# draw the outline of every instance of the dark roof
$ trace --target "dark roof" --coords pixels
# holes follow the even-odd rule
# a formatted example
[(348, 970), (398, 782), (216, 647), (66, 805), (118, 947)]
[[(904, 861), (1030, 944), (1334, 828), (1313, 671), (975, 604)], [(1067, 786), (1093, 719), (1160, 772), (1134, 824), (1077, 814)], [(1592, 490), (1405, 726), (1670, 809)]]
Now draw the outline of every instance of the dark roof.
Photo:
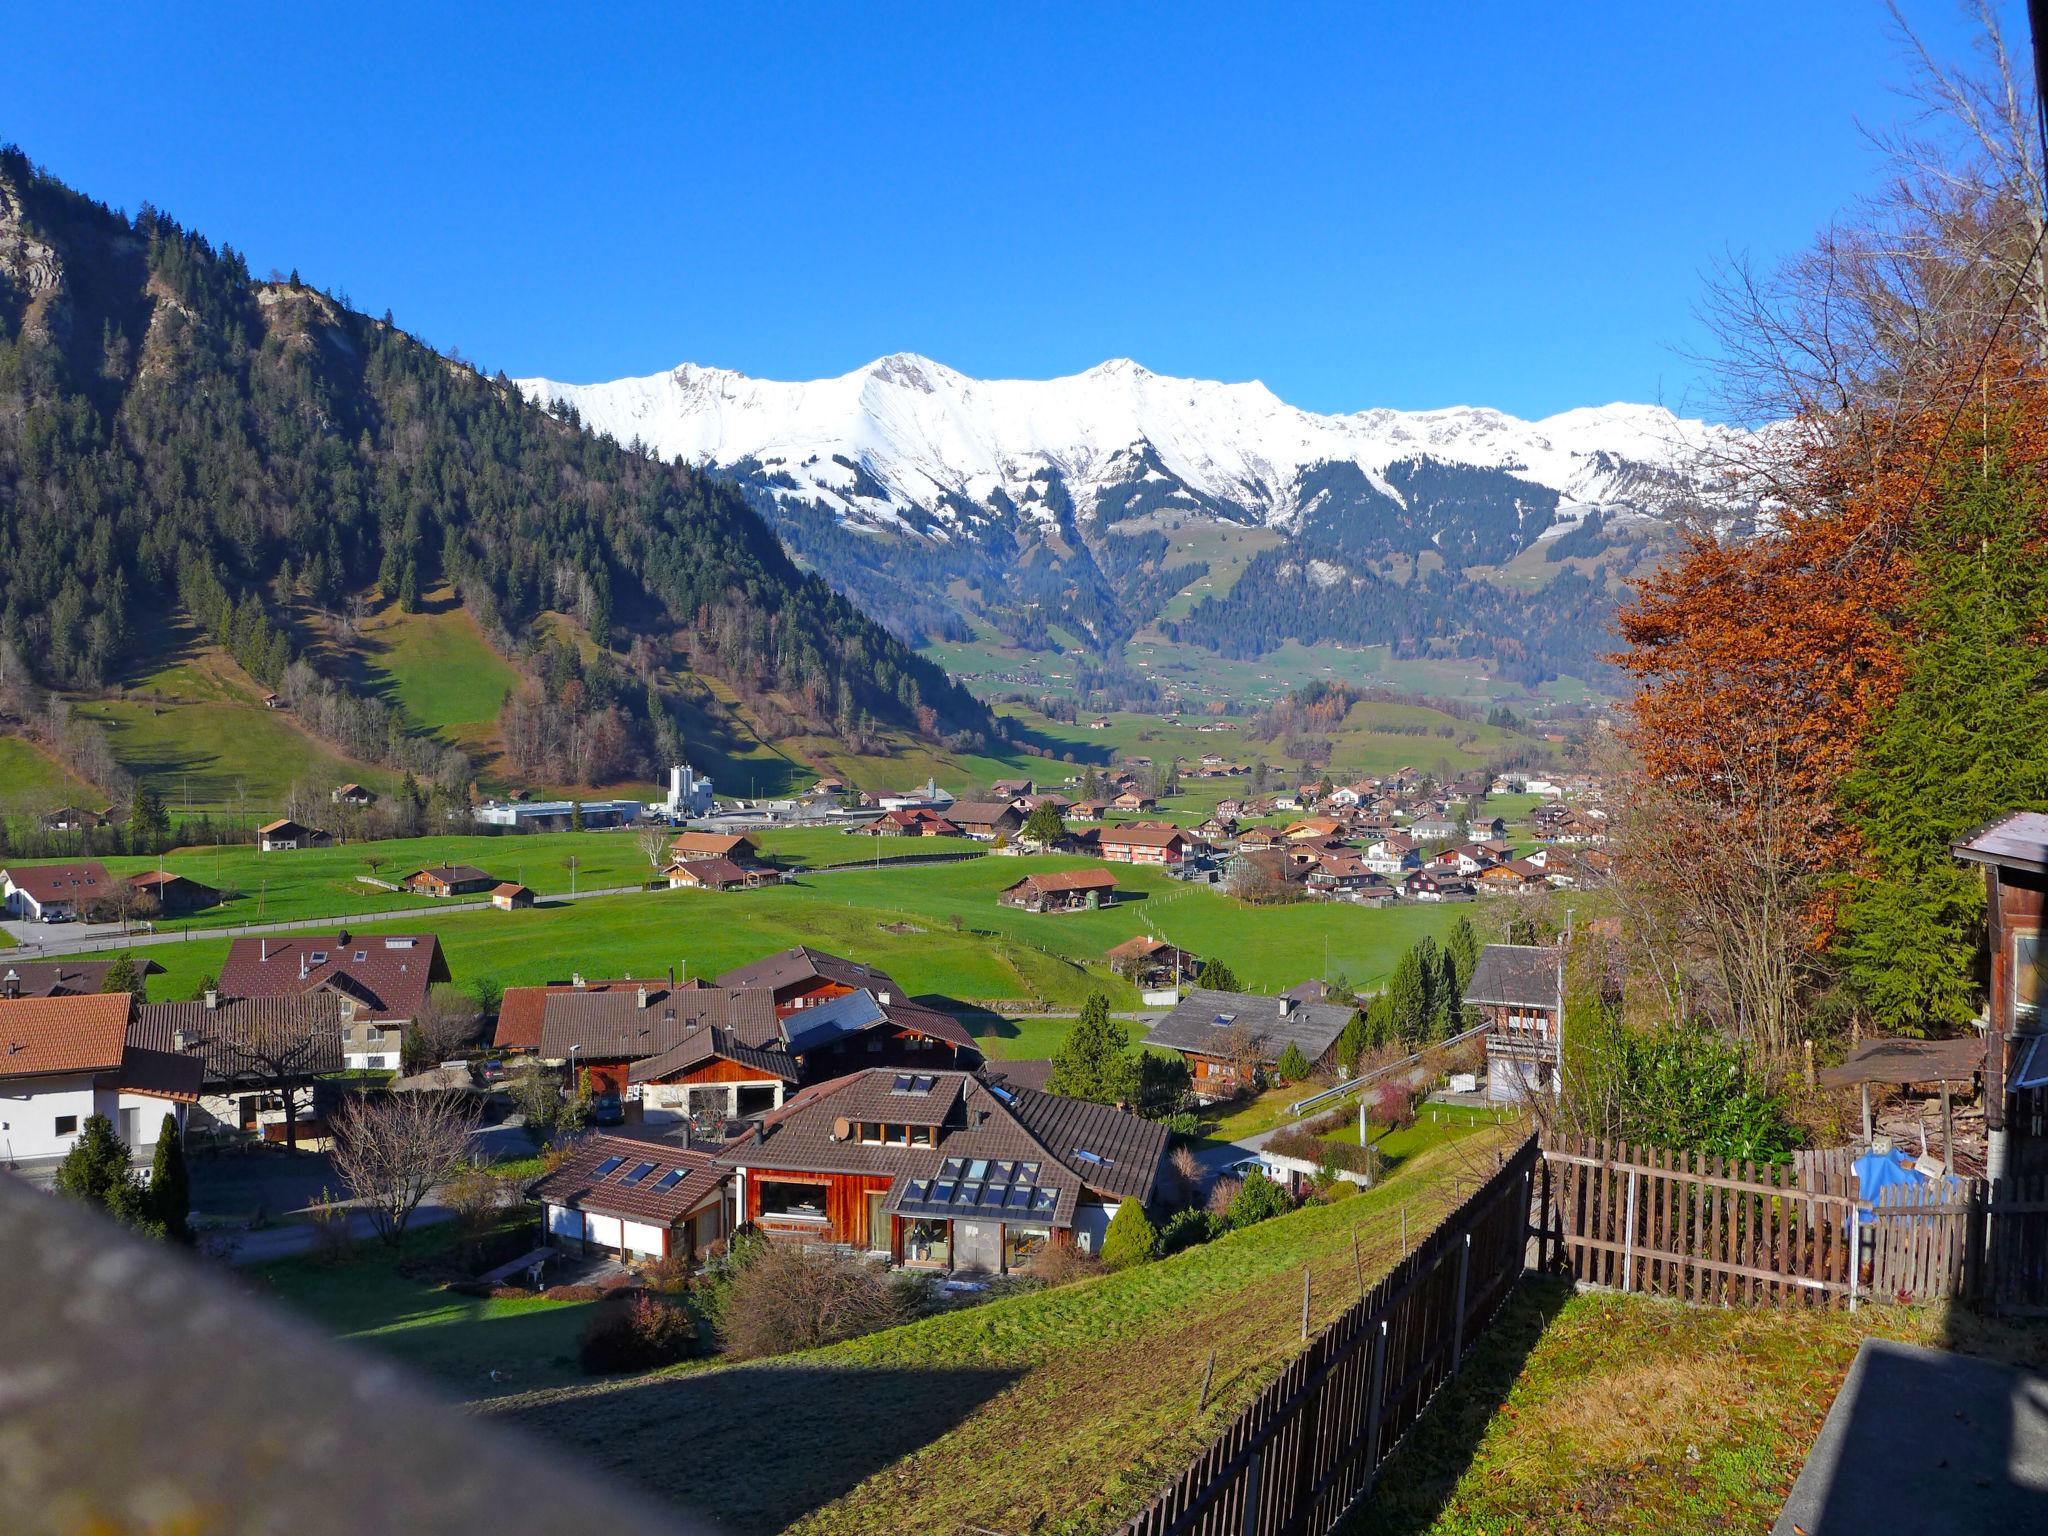
[(678, 858), (728, 858), (740, 851), (753, 851), (755, 844), (749, 836), (742, 834), (722, 834), (705, 831), (685, 830), (674, 836), (670, 845), (673, 854)]
[(1354, 1010), (1347, 1006), (1252, 994), (1226, 992), (1196, 988), (1154, 1026), (1145, 1044), (1180, 1051), (1214, 1055), (1220, 1037), (1234, 1027), (1243, 1026), (1262, 1042), (1262, 1059), (1275, 1063), (1292, 1043), (1313, 1063), (1329, 1050), (1350, 1020)]
[(1485, 947), (1464, 990), (1464, 1001), (1477, 1004), (1536, 1007), (1555, 1011), (1558, 1006), (1562, 951), (1554, 947), (1490, 944)]
[(631, 1084), (650, 1082), (690, 1070), (712, 1059), (725, 1060), (792, 1084), (799, 1078), (797, 1063), (784, 1052), (746, 1045), (729, 1031), (714, 1025), (692, 1031), (681, 1041), (661, 1053), (633, 1061), (627, 1078)]
[(496, 878), (472, 865), (445, 864), (417, 869), (404, 878), (408, 881), (431, 877), (447, 884), (494, 882)]
[(1007, 801), (976, 802), (956, 801), (946, 808), (945, 818), (960, 826), (975, 825), (997, 826), (1007, 821), (1016, 822), (1022, 819), (1014, 806)]
[[(856, 1174), (894, 1178), (884, 1209), (892, 1214), (909, 1205), (932, 1209), (930, 1184), (943, 1176), (948, 1163), (1002, 1162), (1020, 1179), (1017, 1164), (1037, 1165), (1028, 1187), (1049, 1192), (1043, 1203), (1030, 1206), (1031, 1219), (1070, 1227), (1083, 1189), (1120, 1198), (1148, 1199), (1156, 1188), (1168, 1141), (1164, 1128), (1113, 1108), (1007, 1087), (962, 1071), (918, 1072), (877, 1067), (805, 1089), (760, 1122), (748, 1138), (727, 1148), (720, 1161), (730, 1166), (773, 1171)], [(937, 1148), (867, 1145), (840, 1135), (842, 1127), (864, 1121), (940, 1126)]]
[(77, 861), (68, 863), (33, 865), (10, 865), (0, 870), (0, 874), (41, 905), (54, 901), (87, 902), (107, 894), (115, 883), (103, 864), (96, 861)]
[[(571, 1208), (666, 1225), (681, 1221), (713, 1195), (730, 1175), (728, 1169), (714, 1164), (714, 1154), (648, 1129), (588, 1132), (571, 1143), (560, 1166), (528, 1187), (530, 1197)], [(623, 1182), (648, 1164), (655, 1165), (630, 1183)]]
[(635, 1059), (659, 1055), (682, 1043), (688, 1035), (710, 1025), (727, 1029), (745, 1044), (764, 1045), (779, 1037), (771, 998), (764, 990), (723, 987), (673, 989), (662, 986), (645, 988), (643, 1007), (641, 990), (550, 992), (544, 999), (539, 1052), (547, 1060), (567, 1060), (573, 1046), (584, 1060)]
[(178, 1032), (185, 1033), (185, 1053), (195, 1055), (204, 1063), (207, 1086), (248, 1081), (256, 1070), (249, 1054), (252, 1046), (274, 1041), (307, 1043), (301, 1074), (310, 1077), (341, 1070), (344, 1013), (341, 999), (325, 991), (299, 995), (219, 999), (211, 1009), (202, 1001), (138, 1004), (129, 1039), (148, 1049), (176, 1053)]
[(1025, 877), (1004, 888), (1004, 893), (1028, 886), (1041, 893), (1097, 889), (1113, 889), (1117, 878), (1113, 872), (1097, 869), (1037, 873)]
[(1952, 844), (1953, 856), (1966, 861), (2048, 873), (2048, 813), (2016, 810)]
[(550, 994), (578, 991), (632, 990), (639, 986), (664, 987), (668, 984), (663, 977), (589, 980), (579, 984), (574, 981), (539, 985), (507, 987), (503, 990), (494, 1036), (494, 1044), (501, 1049), (533, 1050), (539, 1047), (545, 998)]
[[(12, 974), (16, 979), (19, 996), (24, 998), (99, 993), (105, 976), (115, 962), (110, 960), (19, 961), (0, 953), (0, 979)], [(144, 978), (162, 972), (163, 967), (140, 954), (130, 954), (130, 959), (138, 975)]]
[(1013, 1091), (1025, 1088), (1046, 1091), (1053, 1065), (1050, 1060), (1041, 1058), (1028, 1060), (1000, 1060), (985, 1062), (979, 1072), (985, 1081), (997, 1083)]
[(1941, 1081), (1967, 1082), (1986, 1066), (1984, 1041), (1973, 1035), (1945, 1040), (1868, 1039), (1855, 1046), (1840, 1066), (1820, 1070), (1819, 1079), (1823, 1086), (1840, 1087), (1870, 1083), (1905, 1084)]
[(121, 1090), (146, 1095), (190, 1101), (198, 1099), (204, 1083), (204, 1064), (198, 1057), (153, 1049), (133, 1043), (131, 1038), (113, 1075), (116, 1083)]
[(818, 1006), (799, 1009), (781, 1022), (782, 1036), (787, 1050), (799, 1054), (823, 1047), (886, 1022), (887, 1017), (877, 997), (867, 989), (858, 989), (833, 998)]
[(766, 988), (775, 991), (826, 981), (853, 988), (879, 987), (893, 992), (899, 989), (885, 971), (800, 945), (727, 972), (718, 978), (719, 984), (728, 987)]
[(418, 1016), (432, 984), (450, 979), (435, 935), (354, 935), (344, 931), (334, 934), (239, 938), (233, 941), (219, 978), (221, 993), (238, 998), (287, 995), (330, 987), (355, 999), (364, 1017), (377, 1022), (408, 1021)]

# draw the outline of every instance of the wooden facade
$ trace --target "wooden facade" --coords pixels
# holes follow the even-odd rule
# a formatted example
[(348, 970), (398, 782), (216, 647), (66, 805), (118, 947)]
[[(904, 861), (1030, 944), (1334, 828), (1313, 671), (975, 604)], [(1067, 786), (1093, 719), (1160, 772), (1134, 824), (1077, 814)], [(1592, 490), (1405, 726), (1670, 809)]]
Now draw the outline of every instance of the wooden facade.
[[(893, 1221), (879, 1217), (879, 1209), (893, 1182), (892, 1175), (862, 1175), (776, 1171), (769, 1169), (747, 1169), (745, 1179), (746, 1189), (744, 1219), (757, 1225), (766, 1236), (787, 1240), (842, 1244), (862, 1249), (888, 1249), (893, 1261), (900, 1259), (901, 1243)], [(762, 1213), (763, 1185), (812, 1185), (821, 1189), (824, 1221)], [(876, 1240), (875, 1222), (881, 1221), (880, 1241)]]

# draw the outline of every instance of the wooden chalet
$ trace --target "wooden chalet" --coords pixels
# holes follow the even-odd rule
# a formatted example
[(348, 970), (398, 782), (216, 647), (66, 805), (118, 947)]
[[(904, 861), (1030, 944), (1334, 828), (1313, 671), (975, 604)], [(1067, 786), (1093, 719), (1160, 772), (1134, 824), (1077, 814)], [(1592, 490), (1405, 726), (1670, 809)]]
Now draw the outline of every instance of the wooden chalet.
[(1012, 883), (998, 895), (1001, 904), (1037, 913), (1095, 909), (1113, 904), (1116, 879), (1108, 870), (1083, 870), (1037, 873)]
[(515, 882), (506, 882), (495, 886), (490, 894), (493, 907), (503, 910), (519, 910), (533, 907), (536, 902), (536, 893), (524, 884)]
[(405, 889), (415, 894), (438, 898), (447, 898), (490, 891), (499, 883), (494, 876), (472, 865), (445, 864), (416, 870), (405, 876), (401, 882)]
[(723, 834), (686, 829), (675, 836), (670, 847), (672, 861), (677, 863), (705, 859), (724, 859), (743, 866), (759, 863), (759, 851), (751, 838), (741, 834)]
[(142, 872), (126, 877), (126, 884), (139, 895), (154, 901), (158, 911), (166, 915), (176, 915), (204, 909), (219, 904), (220, 891), (184, 875), (160, 870)]
[(1253, 1086), (1241, 1077), (1247, 1063), (1266, 1070), (1275, 1067), (1291, 1044), (1314, 1066), (1327, 1059), (1354, 1013), (1350, 1006), (1302, 1001), (1288, 994), (1277, 997), (1194, 988), (1154, 1026), (1143, 1044), (1180, 1054), (1188, 1062), (1195, 1093), (1206, 1098), (1226, 1097)]
[(893, 809), (858, 827), (849, 829), (856, 833), (873, 836), (949, 837), (964, 835), (961, 828), (937, 812), (924, 808)]
[(1952, 844), (1954, 857), (1983, 868), (1987, 895), (1985, 937), (1988, 979), (1983, 1072), (1987, 1143), (1987, 1173), (1990, 1178), (2031, 1177), (2048, 1171), (2048, 1028), (2042, 1009), (2048, 1000), (2048, 957), (2044, 957), (2043, 934), (2048, 927), (2048, 814), (2029, 811), (2009, 814)]
[(674, 977), (587, 979), (578, 972), (567, 982), (505, 987), (502, 991), (492, 1044), (502, 1051), (534, 1053), (540, 1048), (545, 1001), (549, 994), (590, 991), (634, 991), (640, 988), (672, 988)]
[(1099, 839), (1100, 857), (1108, 861), (1163, 866), (1176, 866), (1201, 850), (1192, 837), (1178, 827), (1145, 825), (1103, 826)]
[(333, 836), (323, 830), (309, 827), (288, 818), (281, 818), (259, 828), (257, 835), (258, 851), (265, 853), (332, 846)]
[(700, 857), (672, 862), (663, 872), (669, 888), (720, 891), (755, 888), (778, 882), (778, 872), (755, 866), (745, 865), (724, 857)]
[(634, 1064), (664, 1055), (711, 1028), (721, 1029), (741, 1044), (766, 1048), (780, 1039), (770, 994), (758, 988), (639, 986), (629, 989), (550, 991), (543, 995), (538, 1054), (543, 1060), (571, 1064), (577, 1088), (624, 1102)]
[(875, 1069), (806, 1088), (717, 1159), (734, 1173), (736, 1212), (774, 1241), (838, 1244), (883, 1255), (896, 1265), (990, 1275), (1021, 1270), (1047, 1243), (1066, 1242), (1095, 1253), (1118, 1204), (1129, 1198), (1150, 1206), (1158, 1196), (1169, 1141), (1164, 1126), (1103, 1105), (999, 1085), (966, 1072)]
[(947, 808), (945, 816), (963, 835), (978, 841), (990, 841), (1000, 838), (1013, 838), (1022, 827), (1024, 817), (1009, 800), (980, 802), (956, 801)]
[(1564, 951), (1559, 947), (1487, 944), (1464, 991), (1464, 1002), (1478, 1011), (1490, 1030), (1485, 1038), (1489, 1097), (1501, 1102), (1520, 1102), (1540, 1091), (1556, 1094), (1560, 1089)]
[(817, 1007), (833, 998), (858, 990), (871, 990), (884, 1004), (903, 994), (891, 977), (880, 969), (801, 945), (737, 968), (717, 978), (719, 987), (767, 990), (778, 1018), (807, 1007)]
[(1131, 980), (1143, 991), (1178, 986), (1182, 977), (1192, 977), (1199, 973), (1202, 965), (1197, 957), (1153, 936), (1141, 935), (1114, 946), (1106, 952), (1105, 958), (1113, 970)]
[(801, 1065), (775, 1043), (749, 1046), (730, 1030), (714, 1025), (690, 1024), (673, 1046), (657, 1054), (630, 1062), (627, 1074), (628, 1089), (637, 1089), (642, 1121), (652, 1124), (687, 1122), (693, 1139), (723, 1142), (739, 1123), (774, 1111), (801, 1080)]

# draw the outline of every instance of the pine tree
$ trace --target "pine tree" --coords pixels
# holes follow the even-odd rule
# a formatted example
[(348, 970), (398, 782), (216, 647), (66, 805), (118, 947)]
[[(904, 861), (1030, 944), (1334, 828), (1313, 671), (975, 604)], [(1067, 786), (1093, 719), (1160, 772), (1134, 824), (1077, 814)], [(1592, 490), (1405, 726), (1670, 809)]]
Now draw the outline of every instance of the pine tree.
[(1128, 1052), (1128, 1033), (1124, 1025), (1110, 1016), (1108, 994), (1097, 991), (1086, 1000), (1075, 1023), (1054, 1054), (1047, 1087), (1051, 1093), (1110, 1105), (1128, 1100), (1134, 1092), (1135, 1072)]
[(1067, 830), (1057, 808), (1049, 801), (1041, 801), (1032, 811), (1022, 830), (1022, 835), (1042, 847), (1051, 848), (1064, 839)]
[(1238, 976), (1228, 965), (1213, 957), (1205, 961), (1196, 979), (1196, 985), (1201, 989), (1232, 993), (1242, 991)]
[(144, 991), (142, 978), (131, 957), (123, 952), (111, 964), (104, 975), (100, 989), (102, 993), (128, 993), (141, 995)]
[(191, 1242), (189, 1219), (189, 1180), (183, 1153), (181, 1131), (175, 1114), (167, 1112), (162, 1123), (154, 1155), (148, 1195), (148, 1211), (170, 1239), (183, 1243)]
[(1349, 1070), (1355, 1073), (1359, 1061), (1371, 1044), (1368, 1024), (1364, 1010), (1356, 1010), (1340, 1035), (1337, 1046), (1337, 1058)]
[(1446, 942), (1446, 947), (1456, 965), (1457, 989), (1461, 997), (1476, 967), (1482, 946), (1475, 928), (1468, 916), (1460, 914)]
[(1113, 1271), (1148, 1262), (1154, 1255), (1158, 1242), (1158, 1233), (1140, 1201), (1126, 1197), (1119, 1205), (1106, 1230), (1100, 1256), (1105, 1266)]
[(1447, 1039), (1462, 1029), (1462, 989), (1455, 956), (1448, 948), (1438, 948), (1436, 952), (1436, 974), (1430, 989), (1432, 1016), (1436, 1036)]
[(102, 1114), (89, 1115), (76, 1142), (61, 1162), (53, 1179), (57, 1193), (105, 1210), (129, 1225), (152, 1225), (144, 1195), (131, 1169), (129, 1147), (118, 1137), (110, 1120)]
[(1277, 1062), (1276, 1069), (1282, 1081), (1298, 1083), (1310, 1076), (1311, 1065), (1296, 1042), (1290, 1041)]
[(1418, 944), (1404, 951), (1390, 978), (1385, 996), (1389, 1006), (1390, 1022), (1398, 1037), (1407, 1041), (1420, 1040), (1426, 1032), (1431, 1009), (1430, 982)]

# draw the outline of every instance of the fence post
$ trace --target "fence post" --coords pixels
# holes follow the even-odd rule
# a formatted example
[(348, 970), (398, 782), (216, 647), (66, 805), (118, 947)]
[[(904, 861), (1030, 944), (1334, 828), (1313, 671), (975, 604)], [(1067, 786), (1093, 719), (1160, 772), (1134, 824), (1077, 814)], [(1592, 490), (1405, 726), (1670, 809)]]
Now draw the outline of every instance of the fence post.
[(1261, 1476), (1264, 1450), (1254, 1452), (1247, 1472), (1247, 1489), (1241, 1527), (1242, 1536), (1256, 1536), (1258, 1521)]
[(1466, 1301), (1471, 1239), (1470, 1231), (1465, 1234), (1459, 1250), (1454, 1317), (1454, 1331), (1448, 1379), (1456, 1376), (1461, 1361), (1466, 1317)]
[(1634, 1261), (1633, 1246), (1636, 1223), (1638, 1187), (1638, 1172), (1631, 1167), (1628, 1174), (1623, 1242), (1623, 1265), (1622, 1290), (1630, 1293), (1633, 1289), (1633, 1271)]
[(1389, 1339), (1388, 1322), (1382, 1318), (1375, 1341), (1371, 1373), (1365, 1448), (1367, 1464), (1360, 1497), (1369, 1490), (1375, 1480), (1379, 1462), (1379, 1441), (1382, 1416), (1386, 1363)]
[(1852, 1202), (1849, 1208), (1850, 1227), (1848, 1293), (1848, 1310), (1853, 1313), (1858, 1309), (1858, 1290), (1860, 1278), (1861, 1236), (1860, 1206)]

